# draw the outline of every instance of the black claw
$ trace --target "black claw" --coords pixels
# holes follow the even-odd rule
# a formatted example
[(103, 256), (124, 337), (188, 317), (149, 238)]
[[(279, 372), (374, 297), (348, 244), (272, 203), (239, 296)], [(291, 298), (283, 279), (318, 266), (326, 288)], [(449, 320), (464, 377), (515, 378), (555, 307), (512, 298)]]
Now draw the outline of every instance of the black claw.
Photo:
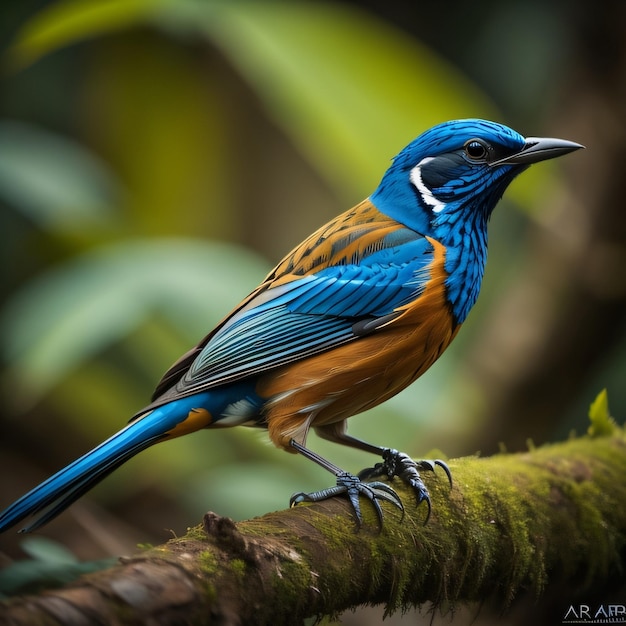
[(362, 480), (370, 480), (374, 478), (386, 475), (388, 476), (383, 463), (377, 463), (372, 467), (363, 469), (358, 473), (358, 477)]
[(449, 484), (452, 489), (453, 483), (453, 481), (451, 472), (448, 465), (443, 461), (437, 458), (434, 462), (435, 464), (443, 469), (449, 481)]
[(449, 468), (445, 462), (439, 459), (414, 461), (406, 454), (393, 449), (383, 449), (383, 462), (377, 464), (360, 472), (358, 476), (363, 480), (366, 480), (386, 475), (390, 480), (397, 476), (412, 488), (415, 494), (418, 505), (425, 501), (428, 509), (425, 523), (430, 519), (432, 506), (428, 489), (422, 480), (418, 470), (434, 472), (437, 466), (442, 467), (452, 487), (452, 476)]
[(432, 509), (431, 501), (429, 496), (428, 495), (425, 499), (425, 500), (427, 507), (427, 513), (426, 517), (424, 521), (424, 525), (426, 525), (427, 524), (429, 520), (431, 515)]
[(447, 464), (443, 461), (439, 459), (433, 460), (423, 460), (415, 461), (416, 466), (421, 470), (431, 471), (434, 473), (437, 466), (441, 467), (444, 471), (449, 481), (450, 487), (452, 487), (453, 483), (451, 472)]
[(378, 481), (366, 483), (362, 481), (360, 477), (347, 472), (343, 472), (337, 476), (337, 482), (336, 486), (310, 493), (295, 493), (290, 499), (290, 506), (292, 507), (303, 502), (318, 502), (339, 495), (347, 496), (352, 506), (359, 528), (363, 520), (361, 512), (359, 499), (361, 495), (367, 498), (375, 508), (381, 528), (383, 523), (384, 513), (379, 501), (389, 502), (400, 509), (404, 515), (404, 507), (397, 493), (390, 487), (384, 483)]

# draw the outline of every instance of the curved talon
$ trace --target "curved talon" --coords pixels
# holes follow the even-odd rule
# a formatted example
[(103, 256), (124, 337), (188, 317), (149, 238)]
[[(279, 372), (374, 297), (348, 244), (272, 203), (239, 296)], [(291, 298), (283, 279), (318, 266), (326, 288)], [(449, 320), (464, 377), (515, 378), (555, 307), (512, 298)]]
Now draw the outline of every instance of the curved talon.
[(448, 465), (440, 459), (415, 461), (406, 454), (390, 448), (385, 448), (382, 453), (383, 461), (361, 471), (358, 475), (360, 479), (366, 480), (386, 475), (390, 480), (397, 476), (413, 489), (418, 505), (425, 501), (428, 508), (425, 524), (429, 520), (432, 508), (430, 496), (427, 488), (422, 480), (418, 470), (434, 472), (437, 466), (443, 469), (452, 488), (452, 476)]
[(438, 459), (432, 460), (425, 460), (413, 461), (419, 469), (424, 470), (432, 471), (434, 473), (437, 466), (441, 467), (444, 471), (448, 479), (451, 488), (453, 485), (453, 481), (451, 472), (448, 465), (442, 460)]
[(370, 479), (385, 475), (389, 476), (386, 471), (384, 464), (379, 462), (372, 467), (361, 470), (357, 475), (361, 480), (370, 480)]
[(451, 489), (453, 485), (453, 481), (451, 472), (448, 465), (443, 461), (439, 459), (434, 460), (435, 464), (443, 469), (448, 478)]
[(381, 526), (384, 518), (384, 513), (379, 501), (386, 501), (397, 507), (404, 513), (404, 507), (397, 493), (390, 487), (384, 483), (378, 481), (366, 483), (362, 482), (360, 477), (347, 472), (343, 472), (337, 476), (337, 484), (329, 488), (310, 493), (298, 492), (290, 497), (290, 508), (304, 502), (318, 502), (339, 495), (347, 495), (357, 519), (357, 527), (361, 526), (363, 520), (358, 496), (363, 495), (371, 502), (375, 509)]

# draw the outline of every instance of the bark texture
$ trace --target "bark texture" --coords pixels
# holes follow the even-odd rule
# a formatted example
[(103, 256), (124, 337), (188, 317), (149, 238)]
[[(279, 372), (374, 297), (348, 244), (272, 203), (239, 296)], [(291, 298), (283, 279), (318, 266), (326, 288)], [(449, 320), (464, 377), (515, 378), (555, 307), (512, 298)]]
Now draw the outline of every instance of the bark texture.
[(318, 504), (300, 506), (238, 523), (208, 512), (202, 523), (181, 537), (132, 557), (121, 559), (115, 567), (81, 577), (65, 588), (45, 591), (38, 595), (15, 598), (0, 605), (0, 624), (110, 624), (297, 624), (309, 616), (332, 615), (362, 604), (384, 604), (389, 612), (431, 603), (443, 610), (473, 602), (493, 604), (505, 611), (518, 596), (533, 594), (537, 611), (555, 606), (560, 621), (567, 606), (582, 598), (601, 597), (622, 580), (626, 556), (626, 435), (616, 428), (611, 436), (594, 438), (588, 436), (518, 454), (502, 454), (487, 458), (466, 457), (449, 462), (456, 483), (451, 490), (444, 475), (426, 477), (434, 505), (430, 521), (425, 526), (426, 505), (415, 507), (412, 494), (394, 482), (406, 506), (405, 516), (385, 505), (386, 517), (381, 530), (372, 509), (363, 502), (365, 524), (358, 530), (345, 500), (337, 498)]

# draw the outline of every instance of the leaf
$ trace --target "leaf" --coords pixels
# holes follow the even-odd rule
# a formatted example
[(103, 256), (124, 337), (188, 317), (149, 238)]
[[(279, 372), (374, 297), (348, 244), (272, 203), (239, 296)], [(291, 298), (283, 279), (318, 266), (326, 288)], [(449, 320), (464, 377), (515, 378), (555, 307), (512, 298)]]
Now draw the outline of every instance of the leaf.
[(616, 428), (616, 424), (609, 411), (607, 390), (603, 389), (597, 396), (590, 406), (589, 411), (589, 418), (591, 423), (588, 429), (588, 435), (593, 438), (612, 435)]
[(84, 574), (110, 568), (118, 562), (118, 558), (108, 558), (103, 560), (81, 563), (67, 564), (43, 562), (31, 560), (17, 561), (0, 570), (0, 597), (18, 595), (35, 594), (42, 590), (62, 587)]
[[(93, 0), (89, 3), (67, 0), (47, 7), (25, 24), (9, 51), (9, 56), (17, 66), (27, 64), (60, 47), (144, 23), (158, 26), (172, 36), (194, 40), (199, 33), (223, 51), (260, 96), (269, 115), (284, 129), (316, 168), (348, 201), (370, 192), (393, 156), (416, 135), (435, 123), (461, 117), (484, 117), (497, 120), (500, 116), (494, 104), (461, 72), (416, 39), (359, 8), (331, 2), (228, 2), (185, 0)], [(506, 196), (529, 209), (549, 193), (558, 165), (544, 164), (513, 183)], [(528, 129), (530, 134), (540, 134), (536, 129)]]
[(86, 228), (101, 228), (106, 224), (112, 225), (120, 192), (117, 182), (104, 164), (82, 147), (70, 140), (23, 123), (3, 120), (0, 124), (0, 196), (44, 228), (51, 231), (80, 231)]
[(458, 117), (495, 116), (495, 108), (481, 92), (457, 70), (420, 42), (362, 10), (338, 3), (233, 2), (220, 4), (198, 17), (197, 23), (237, 66), (264, 101), (268, 112), (291, 136), (306, 155), (340, 191), (361, 194), (371, 190), (372, 182), (378, 180), (393, 156), (420, 132), (433, 124)]
[(9, 48), (7, 58), (8, 65), (16, 69), (20, 69), (36, 61), (43, 56), (59, 48), (83, 39), (116, 31), (141, 22), (161, 5), (172, 0), (96, 0), (88, 2), (81, 0), (67, 0), (55, 3), (44, 8), (26, 23), (19, 32), (13, 45)]
[(234, 245), (180, 238), (176, 239), (136, 240), (114, 244), (91, 251), (43, 275), (17, 294), (6, 306), (0, 319), (5, 349), (12, 375), (23, 387), (22, 392), (34, 399), (51, 388), (71, 370), (125, 336), (156, 311), (164, 315), (192, 341), (198, 341), (238, 302), (242, 294), (252, 289), (268, 269), (267, 265), (254, 254)]
[(118, 560), (114, 558), (82, 563), (62, 544), (44, 537), (28, 537), (20, 542), (20, 548), (32, 558), (14, 562), (0, 570), (0, 597), (19, 594), (34, 593), (41, 589), (59, 587), (64, 585), (77, 578), (82, 574), (99, 570), (112, 566)]
[(21, 541), (20, 546), (25, 553), (35, 560), (42, 562), (52, 563), (60, 565), (77, 563), (77, 559), (66, 547), (61, 544), (47, 538), (32, 536)]
[(14, 57), (28, 63), (58, 47), (146, 21), (180, 37), (195, 39), (199, 33), (222, 49), (263, 100), (268, 113), (289, 135), (316, 167), (341, 193), (359, 196), (369, 191), (393, 156), (419, 133), (433, 124), (457, 117), (496, 116), (495, 106), (462, 73), (417, 40), (360, 9), (330, 2), (200, 2), (192, 0), (135, 0), (131, 2), (95, 0), (89, 3), (65, 1), (43, 10), (23, 28), (10, 51)]

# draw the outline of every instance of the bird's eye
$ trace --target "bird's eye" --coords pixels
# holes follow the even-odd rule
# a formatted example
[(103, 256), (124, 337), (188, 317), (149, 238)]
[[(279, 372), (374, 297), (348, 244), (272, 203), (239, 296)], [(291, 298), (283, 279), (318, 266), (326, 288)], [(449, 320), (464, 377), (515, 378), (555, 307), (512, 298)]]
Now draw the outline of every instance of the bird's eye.
[(475, 139), (467, 141), (464, 147), (465, 152), (468, 157), (473, 160), (481, 160), (485, 159), (488, 155), (488, 148), (482, 141)]

